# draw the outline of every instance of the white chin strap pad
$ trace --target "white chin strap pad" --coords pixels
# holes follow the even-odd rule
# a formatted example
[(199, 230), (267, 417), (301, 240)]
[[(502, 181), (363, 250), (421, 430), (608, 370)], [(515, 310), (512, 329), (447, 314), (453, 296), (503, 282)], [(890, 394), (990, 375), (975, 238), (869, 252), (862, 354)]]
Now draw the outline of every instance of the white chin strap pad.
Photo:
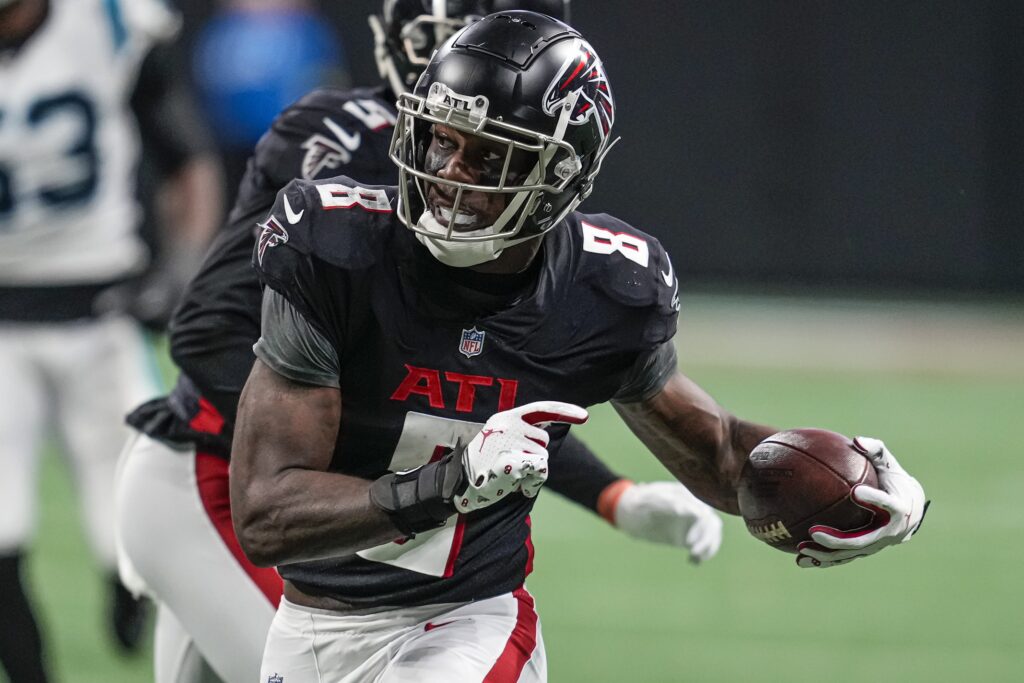
[[(430, 211), (424, 211), (417, 223), (416, 237), (438, 261), (448, 266), (462, 268), (476, 266), (496, 259), (500, 256), (506, 245), (505, 240), (500, 238), (489, 240), (471, 242), (447, 240), (440, 237), (435, 238), (427, 235), (423, 231), (439, 235), (447, 235), (447, 227), (440, 224)], [(486, 228), (464, 235), (472, 235), (492, 229)]]

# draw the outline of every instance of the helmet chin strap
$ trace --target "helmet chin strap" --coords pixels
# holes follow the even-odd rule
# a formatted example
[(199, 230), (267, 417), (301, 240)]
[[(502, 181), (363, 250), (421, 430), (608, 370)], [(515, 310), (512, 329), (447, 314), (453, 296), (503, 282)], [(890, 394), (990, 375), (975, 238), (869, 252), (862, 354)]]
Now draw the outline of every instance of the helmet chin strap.
[[(507, 245), (504, 239), (497, 239), (478, 241), (455, 241), (428, 236), (425, 232), (441, 235), (447, 234), (447, 226), (442, 225), (429, 210), (424, 210), (417, 223), (416, 239), (421, 242), (436, 259), (445, 265), (460, 268), (471, 267), (495, 260), (499, 257)], [(485, 234), (492, 229), (488, 227), (481, 230), (465, 233), (466, 237)]]
[[(498, 259), (506, 249), (528, 241), (542, 237), (545, 233), (541, 233), (519, 238), (498, 238), (490, 240), (472, 242), (464, 241), (455, 241), (432, 237), (420, 231), (427, 231), (440, 234), (447, 234), (447, 228), (434, 218), (433, 214), (428, 210), (421, 215), (414, 232), (416, 239), (428, 249), (432, 256), (445, 265), (452, 267), (463, 268), (475, 266)], [(492, 228), (486, 228), (462, 234), (469, 236), (483, 235)]]

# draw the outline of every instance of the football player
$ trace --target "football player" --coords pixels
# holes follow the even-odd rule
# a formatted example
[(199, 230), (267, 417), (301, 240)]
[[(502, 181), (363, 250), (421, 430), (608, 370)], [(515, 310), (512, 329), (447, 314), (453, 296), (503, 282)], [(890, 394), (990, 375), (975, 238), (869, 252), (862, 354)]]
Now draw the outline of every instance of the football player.
[[(290, 183), (280, 194), (260, 233), (253, 261), (266, 284), (257, 358), (239, 403), (230, 478), (233, 519), (243, 550), (257, 565), (278, 567), (286, 588), (266, 644), (260, 681), (544, 681), (547, 671), (538, 617), (524, 582), (532, 569), (529, 512), (570, 426), (587, 420), (586, 406), (611, 400), (630, 427), (683, 483), (720, 510), (737, 513), (736, 482), (748, 452), (776, 429), (735, 418), (677, 370), (672, 340), (679, 306), (677, 277), (658, 240), (609, 215), (579, 213), (612, 143), (615, 104), (604, 68), (594, 49), (570, 26), (537, 13), (511, 11), (493, 14), (462, 29), (436, 52), (412, 92), (400, 96), (390, 155), (401, 171), (397, 187), (346, 177)], [(816, 536), (820, 546), (802, 548), (799, 563), (823, 566), (848, 561), (910, 538), (923, 515), (924, 491), (876, 440), (871, 453), (885, 490), (870, 489), (878, 514), (870, 532)]]
[[(126, 576), (137, 575), (134, 585), (154, 596), (158, 603), (156, 646), (156, 681), (180, 680), (208, 665), (225, 681), (248, 681), (256, 675), (266, 635), (284, 586), (275, 570), (253, 566), (241, 551), (231, 526), (227, 476), (233, 426), (240, 393), (254, 361), (252, 347), (259, 337), (262, 289), (250, 260), (256, 240), (254, 226), (268, 214), (280, 189), (294, 178), (327, 178), (343, 173), (375, 183), (394, 183), (398, 172), (387, 156), (396, 116), (395, 95), (413, 85), (440, 39), (497, 6), (527, 6), (563, 17), (568, 7), (563, 0), (452, 2), (387, 0), (380, 17), (371, 17), (383, 86), (345, 91), (326, 89), (315, 91), (285, 111), (258, 145), (250, 163), (228, 226), (218, 235), (201, 270), (188, 289), (171, 325), (171, 355), (183, 372), (172, 394), (139, 407), (128, 419), (141, 433), (125, 453), (119, 486), (119, 523)], [(678, 482), (633, 483), (608, 470), (576, 439), (568, 439), (552, 467), (550, 486), (633, 536), (685, 548), (695, 563), (711, 558), (721, 540), (721, 519)], [(492, 379), (470, 376), (448, 380), (463, 383), (458, 403), (489, 390), (478, 383)], [(483, 336), (468, 334), (463, 352), (472, 357), (487, 343)], [(195, 582), (195, 566), (204, 566), (203, 584)]]
[[(0, 663), (14, 682), (45, 679), (39, 632), (21, 582), (21, 564), (35, 525), (36, 478), (44, 429), (51, 421), (72, 467), (88, 542), (100, 565), (109, 573), (114, 634), (124, 649), (135, 649), (141, 635), (142, 608), (117, 580), (113, 523), (113, 482), (117, 456), (126, 437), (122, 413), (158, 390), (139, 327), (123, 314), (100, 315), (108, 294), (144, 267), (148, 256), (138, 233), (140, 213), (135, 197), (139, 133), (157, 136), (168, 181), (162, 187), (180, 200), (182, 242), (205, 240), (218, 219), (220, 191), (214, 158), (179, 114), (179, 91), (155, 57), (176, 31), (177, 17), (157, 0), (0, 0), (0, 329), (0, 501), (0, 595), (4, 624), (0, 631)], [(211, 209), (204, 218), (195, 213), (204, 207)]]

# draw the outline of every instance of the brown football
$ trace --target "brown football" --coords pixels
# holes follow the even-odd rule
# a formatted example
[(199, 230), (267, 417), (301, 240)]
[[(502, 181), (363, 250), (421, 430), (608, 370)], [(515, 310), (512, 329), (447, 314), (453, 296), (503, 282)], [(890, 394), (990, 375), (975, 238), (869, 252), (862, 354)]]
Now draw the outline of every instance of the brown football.
[(872, 522), (873, 513), (855, 502), (851, 496), (852, 488), (859, 484), (878, 486), (875, 469), (850, 438), (834, 432), (820, 429), (795, 429), (777, 433), (761, 442), (750, 454), (742, 472), (738, 494), (739, 509), (750, 533), (771, 546), (787, 552), (796, 553), (798, 543), (810, 539), (808, 529), (817, 524), (848, 531), (864, 528)]

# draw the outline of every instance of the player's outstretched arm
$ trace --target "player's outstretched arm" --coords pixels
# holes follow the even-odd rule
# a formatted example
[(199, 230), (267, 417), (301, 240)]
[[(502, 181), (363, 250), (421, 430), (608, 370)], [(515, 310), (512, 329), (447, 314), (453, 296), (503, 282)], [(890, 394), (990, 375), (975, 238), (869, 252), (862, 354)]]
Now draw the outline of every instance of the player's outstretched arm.
[[(615, 402), (615, 407), (629, 426), (667, 468), (701, 498), (722, 511), (738, 514), (736, 491), (739, 476), (748, 454), (760, 441), (774, 433), (776, 429), (741, 420), (730, 414), (696, 384), (676, 370), (657, 394), (645, 400), (631, 403)], [(875, 511), (875, 521), (866, 528), (851, 532), (821, 527), (812, 528), (814, 543), (801, 545), (798, 563), (801, 567), (830, 567), (872, 554), (886, 547), (909, 540), (919, 527), (927, 506), (922, 486), (901, 467), (881, 441), (859, 437), (858, 442), (878, 473), (879, 489), (860, 485), (853, 494), (859, 503)]]
[(369, 492), (371, 481), (326, 471), (331, 461), (341, 415), (341, 398), (339, 389), (298, 383), (282, 376), (257, 359), (240, 400), (231, 459), (230, 488), (233, 523), (242, 548), (256, 565), (267, 566), (348, 554), (402, 537), (385, 513), (371, 503)]
[(698, 497), (718, 509), (733, 514), (739, 514), (736, 493), (740, 472), (749, 453), (761, 440), (776, 432), (775, 428), (744, 421), (732, 415), (694, 382), (676, 370), (669, 377), (660, 391), (649, 398), (634, 402), (614, 401), (613, 405), (630, 428), (669, 470)]

